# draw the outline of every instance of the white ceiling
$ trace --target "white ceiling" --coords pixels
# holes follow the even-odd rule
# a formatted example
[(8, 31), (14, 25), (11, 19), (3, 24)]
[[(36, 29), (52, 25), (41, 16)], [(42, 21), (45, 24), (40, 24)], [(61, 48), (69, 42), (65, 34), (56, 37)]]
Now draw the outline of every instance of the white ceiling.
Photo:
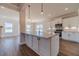
[[(44, 10), (44, 16), (41, 16), (40, 11), (41, 13), (41, 4), (39, 3), (32, 3), (31, 6), (31, 18), (33, 21), (34, 22), (40, 22), (44, 21), (49, 20), (54, 17), (55, 17), (69, 13), (75, 11), (77, 11), (79, 7), (79, 4), (77, 3), (47, 3), (43, 4)], [(65, 11), (64, 9), (67, 8), (69, 9)], [(28, 12), (26, 12), (27, 14), (26, 16), (28, 16), (28, 14)], [(27, 7), (27, 11), (28, 11), (28, 9)], [(27, 3), (26, 5), (28, 5)], [(28, 18), (28, 17), (27, 17), (27, 18)]]
[[(75, 11), (77, 11), (79, 7), (79, 3), (47, 3), (43, 4), (44, 6), (44, 16), (43, 16), (39, 13), (41, 13), (41, 4), (39, 3), (32, 3), (31, 6), (31, 18), (33, 22), (41, 22), (49, 20), (52, 18), (55, 17), (69, 13)], [(18, 12), (7, 8), (1, 8), (0, 6), (0, 19), (9, 19), (18, 20), (19, 14)], [(28, 5), (27, 7), (28, 3), (27, 5), (26, 3), (27, 8), (26, 12), (27, 10), (26, 15), (26, 19), (28, 19)], [(68, 8), (68, 10), (66, 11), (63, 9)], [(52, 20), (53, 20), (54, 19), (52, 19)]]
[(17, 20), (18, 22), (19, 18), (19, 12), (16, 11), (11, 9), (6, 8), (0, 5), (0, 20)]

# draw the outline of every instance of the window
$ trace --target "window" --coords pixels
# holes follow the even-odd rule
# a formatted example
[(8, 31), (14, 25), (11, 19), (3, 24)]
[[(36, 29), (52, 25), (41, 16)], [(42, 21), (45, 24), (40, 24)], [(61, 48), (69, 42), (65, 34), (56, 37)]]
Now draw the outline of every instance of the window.
[(36, 34), (39, 35), (43, 35), (43, 25), (39, 24), (41, 25), (37, 25), (36, 28)]
[(12, 33), (12, 23), (8, 22), (7, 21), (4, 25), (5, 29), (5, 33)]
[(31, 25), (29, 24), (30, 25), (26, 25), (26, 31), (27, 33), (31, 33)]

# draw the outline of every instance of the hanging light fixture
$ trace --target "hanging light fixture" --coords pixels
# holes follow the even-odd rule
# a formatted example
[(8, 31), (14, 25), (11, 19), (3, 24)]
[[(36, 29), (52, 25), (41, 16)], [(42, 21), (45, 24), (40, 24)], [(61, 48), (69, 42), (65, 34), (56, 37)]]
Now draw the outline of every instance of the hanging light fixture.
[(28, 21), (31, 22), (32, 21), (30, 15), (30, 5), (28, 5)]
[(41, 14), (43, 15), (44, 14), (43, 7), (43, 3), (41, 3)]

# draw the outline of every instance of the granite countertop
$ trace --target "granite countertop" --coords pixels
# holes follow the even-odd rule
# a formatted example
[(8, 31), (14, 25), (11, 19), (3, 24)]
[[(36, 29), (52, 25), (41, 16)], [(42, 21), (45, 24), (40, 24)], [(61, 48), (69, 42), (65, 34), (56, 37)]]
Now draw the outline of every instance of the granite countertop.
[(75, 33), (79, 33), (79, 31), (78, 30), (74, 31), (75, 30), (64, 30), (64, 32), (70, 32)]
[(51, 38), (56, 35), (58, 35), (54, 33), (50, 34), (44, 33), (40, 35), (41, 34), (36, 35), (38, 34), (29, 33), (26, 33), (26, 35), (30, 35), (41, 38), (48, 38), (46, 39)]

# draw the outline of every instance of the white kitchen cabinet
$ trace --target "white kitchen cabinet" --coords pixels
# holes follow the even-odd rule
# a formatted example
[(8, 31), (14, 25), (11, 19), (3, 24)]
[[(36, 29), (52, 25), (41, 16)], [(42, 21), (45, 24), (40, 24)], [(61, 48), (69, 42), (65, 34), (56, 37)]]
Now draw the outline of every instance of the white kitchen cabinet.
[(21, 44), (24, 44), (25, 40), (25, 35), (26, 34), (22, 33), (21, 32), (20, 37), (21, 41), (20, 39)]
[(37, 54), (38, 52), (38, 42), (37, 37), (33, 37), (33, 49)]
[(72, 34), (73, 36), (73, 41), (75, 42), (79, 42), (79, 33), (76, 32)]
[(26, 46), (28, 42), (27, 39), (28, 41), (28, 36), (26, 34), (25, 36), (25, 42)]
[(28, 35), (25, 36), (25, 42), (27, 46), (28, 44)]
[(63, 31), (62, 34), (62, 38), (66, 40), (69, 40), (70, 34), (66, 32)]
[(76, 41), (77, 37), (75, 32), (69, 32), (70, 34), (70, 39), (69, 37), (70, 41)]
[(76, 34), (77, 38), (76, 39), (78, 43), (79, 41), (79, 33)]
[(73, 39), (72, 34), (72, 33), (64, 31), (62, 33), (62, 37), (65, 41), (66, 40), (72, 41), (72, 37)]
[(50, 40), (52, 39), (47, 39), (41, 38), (39, 41), (39, 51), (40, 55), (45, 56), (49, 56), (50, 54)]
[(32, 36), (30, 35), (26, 35), (26, 42), (27, 46), (32, 48)]
[[(51, 54), (52, 56), (56, 56), (59, 52), (59, 36), (55, 36), (55, 37), (51, 39)], [(52, 44), (52, 42), (53, 42), (53, 43)]]
[(34, 51), (41, 56), (57, 56), (59, 52), (59, 35), (54, 35), (56, 36), (46, 38), (33, 35), (30, 35), (26, 34), (25, 37), (26, 42), (25, 40), (25, 42), (28, 47), (29, 47)]
[(66, 40), (77, 42), (79, 42), (79, 32), (75, 32), (63, 31), (62, 34), (62, 38)]
[(72, 33), (70, 32), (66, 32), (68, 35), (68, 39), (69, 41), (73, 41), (74, 38)]

